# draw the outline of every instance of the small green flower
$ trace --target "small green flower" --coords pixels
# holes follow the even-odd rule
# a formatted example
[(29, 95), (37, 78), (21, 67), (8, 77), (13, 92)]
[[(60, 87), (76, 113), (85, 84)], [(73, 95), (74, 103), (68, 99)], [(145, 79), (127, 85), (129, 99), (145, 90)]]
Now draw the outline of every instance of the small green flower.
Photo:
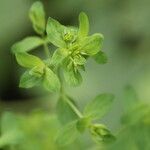
[(73, 85), (77, 85), (81, 83), (82, 79), (79, 70), (82, 69), (84, 70), (84, 66), (86, 62), (87, 58), (88, 58), (97, 54), (101, 49), (103, 39), (103, 35), (101, 34), (94, 34), (90, 36), (88, 36), (89, 28), (89, 23), (88, 18), (86, 14), (82, 12), (79, 16), (79, 28), (71, 27), (67, 27), (63, 25), (62, 25), (57, 21), (51, 18), (48, 19), (47, 27), (46, 29), (49, 41), (58, 48), (55, 52), (55, 56), (54, 54), (51, 61), (51, 64), (55, 66), (60, 64), (61, 63), (63, 64), (64, 74), (64, 76), (66, 80), (69, 84)]

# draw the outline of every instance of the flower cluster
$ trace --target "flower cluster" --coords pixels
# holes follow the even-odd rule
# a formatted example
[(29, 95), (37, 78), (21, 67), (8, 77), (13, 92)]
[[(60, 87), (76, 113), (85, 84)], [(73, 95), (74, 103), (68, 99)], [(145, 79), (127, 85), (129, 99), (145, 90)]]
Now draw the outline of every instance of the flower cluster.
[[(82, 81), (81, 70), (85, 70), (85, 64), (88, 58), (91, 57), (95, 59), (99, 63), (105, 63), (107, 59), (105, 55), (101, 50), (103, 38), (103, 35), (98, 33), (88, 36), (89, 30), (89, 21), (87, 15), (83, 12), (80, 13), (79, 18), (79, 27), (65, 26), (61, 24), (56, 20), (50, 17), (48, 18), (47, 25), (46, 23), (45, 14), (43, 6), (40, 2), (32, 4), (29, 15), (33, 25), (34, 30), (41, 36), (36, 36), (28, 37), (17, 43), (12, 46), (12, 50), (15, 54), (18, 63), (22, 66), (28, 69), (21, 77), (20, 86), (21, 87), (29, 88), (42, 83), (47, 90), (52, 91), (56, 91), (60, 89), (61, 85), (59, 79), (57, 75), (58, 70), (62, 71), (66, 82), (70, 85), (75, 86), (79, 85)], [(27, 53), (40, 46), (43, 45), (47, 55), (47, 57), (44, 61), (36, 56)], [(50, 57), (50, 52), (48, 46), (49, 44), (53, 44), (56, 48), (57, 47), (53, 54)]]

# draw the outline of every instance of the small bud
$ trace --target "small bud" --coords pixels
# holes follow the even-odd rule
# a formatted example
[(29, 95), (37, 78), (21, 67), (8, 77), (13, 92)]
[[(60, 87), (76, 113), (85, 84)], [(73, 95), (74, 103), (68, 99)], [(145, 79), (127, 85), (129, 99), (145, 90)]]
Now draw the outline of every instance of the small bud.
[(105, 126), (101, 124), (93, 124), (92, 126), (91, 124), (90, 131), (90, 132), (93, 138), (96, 142), (106, 142), (113, 141), (115, 138), (114, 137), (106, 127), (107, 126)]

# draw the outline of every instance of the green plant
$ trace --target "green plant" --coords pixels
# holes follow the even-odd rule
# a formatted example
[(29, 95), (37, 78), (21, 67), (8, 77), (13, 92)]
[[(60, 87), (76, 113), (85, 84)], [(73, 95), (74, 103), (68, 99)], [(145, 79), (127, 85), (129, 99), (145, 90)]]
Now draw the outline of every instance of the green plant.
[[(59, 94), (58, 102), (56, 108), (58, 117), (61, 123), (66, 125), (59, 131), (57, 135), (56, 142), (60, 145), (66, 145), (71, 143), (77, 138), (79, 134), (84, 132), (87, 128), (93, 138), (97, 143), (106, 142), (114, 139), (114, 137), (104, 124), (94, 123), (103, 117), (109, 110), (113, 100), (114, 96), (108, 93), (100, 94), (85, 106), (83, 113), (79, 110), (74, 100), (68, 96), (64, 88), (64, 79), (69, 86), (79, 86), (82, 82), (82, 78), (81, 71), (85, 71), (85, 64), (89, 58), (92, 58), (101, 65), (107, 62), (107, 58), (104, 52), (101, 51), (102, 47), (103, 35), (98, 33), (89, 36), (89, 23), (87, 15), (85, 13), (81, 12), (79, 16), (79, 28), (75, 27), (61, 25), (58, 21), (50, 17), (48, 18), (47, 25), (46, 23), (45, 14), (43, 6), (41, 2), (35, 2), (32, 6), (30, 10), (29, 15), (35, 31), (39, 36), (34, 36), (28, 37), (18, 42), (12, 46), (12, 51), (15, 55), (18, 64), (27, 69), (21, 77), (19, 86), (23, 88), (30, 88), (41, 84), (44, 88), (50, 92), (55, 92)], [(36, 56), (29, 53), (32, 50), (42, 45), (41, 51), (43, 48), (46, 55), (46, 58), (42, 59)], [(50, 50), (49, 45), (52, 44), (57, 48), (54, 51)]]

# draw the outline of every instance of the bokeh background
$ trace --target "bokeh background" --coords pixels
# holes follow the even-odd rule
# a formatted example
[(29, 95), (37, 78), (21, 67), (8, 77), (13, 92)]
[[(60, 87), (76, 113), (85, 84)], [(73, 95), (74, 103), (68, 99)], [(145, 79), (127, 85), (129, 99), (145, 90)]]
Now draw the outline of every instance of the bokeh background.
[[(132, 85), (138, 93), (140, 100), (150, 102), (150, 0), (72, 0), (41, 0), (44, 4), (47, 15), (55, 18), (65, 25), (78, 25), (78, 16), (81, 11), (86, 12), (90, 20), (90, 34), (97, 32), (104, 34), (105, 39), (103, 45), (103, 51), (105, 51), (108, 57), (108, 63), (104, 65), (98, 65), (93, 60), (89, 60), (86, 66), (86, 72), (83, 73), (84, 82), (80, 87), (74, 88), (70, 88), (66, 87), (68, 93), (74, 97), (81, 108), (96, 95), (103, 92), (112, 92), (116, 97), (113, 107), (109, 114), (104, 118), (103, 122), (105, 123), (114, 131), (119, 128), (120, 124), (119, 119), (123, 112), (123, 100), (122, 96), (124, 87), (127, 85)], [(26, 36), (33, 35), (35, 34), (32, 28), (31, 22), (29, 21), (28, 12), (30, 7), (34, 0), (1, 0), (0, 3), (0, 101), (1, 113), (5, 110), (9, 110), (20, 113), (28, 113), (35, 109), (43, 109), (53, 111), (54, 104), (56, 103), (56, 95), (46, 92), (40, 87), (27, 90), (25, 89), (19, 89), (18, 85), (20, 76), (23, 71), (17, 64), (10, 50), (13, 43), (24, 38)]]

